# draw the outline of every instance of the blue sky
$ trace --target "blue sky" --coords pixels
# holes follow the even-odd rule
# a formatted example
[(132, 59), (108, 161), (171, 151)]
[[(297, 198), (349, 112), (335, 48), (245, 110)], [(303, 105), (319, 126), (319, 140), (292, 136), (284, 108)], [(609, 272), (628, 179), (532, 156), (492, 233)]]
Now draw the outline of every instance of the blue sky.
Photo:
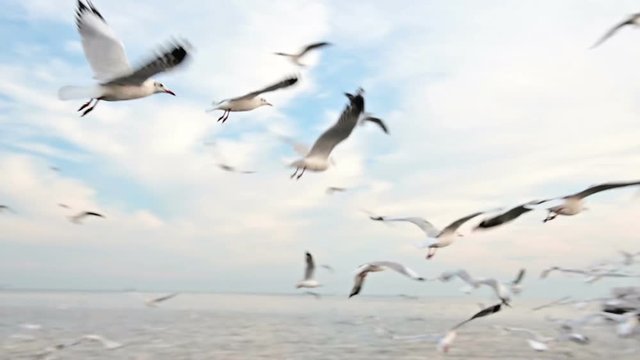
[[(592, 197), (587, 213), (541, 226), (542, 213), (532, 214), (507, 227), (486, 233), (471, 233), (429, 261), (412, 245), (422, 234), (410, 226), (385, 226), (368, 221), (360, 209), (391, 215), (420, 215), (441, 226), (456, 218), (475, 211), (573, 192), (598, 182), (637, 179), (640, 97), (640, 75), (634, 72), (640, 53), (634, 46), (640, 33), (626, 28), (597, 50), (586, 50), (607, 28), (638, 9), (632, 1), (432, 1), (402, 7), (385, 0), (356, 4), (333, 1), (186, 1), (177, 6), (171, 1), (94, 1), (124, 43), (133, 64), (175, 35), (188, 39), (195, 48), (193, 59), (186, 67), (158, 78), (179, 95), (175, 98), (159, 95), (131, 102), (100, 103), (92, 114), (80, 119), (75, 111), (82, 102), (61, 102), (55, 95), (62, 85), (91, 83), (91, 71), (82, 53), (73, 18), (74, 1), (9, 0), (0, 18), (6, 46), (0, 57), (0, 201), (17, 209), (18, 215), (0, 215), (0, 284), (32, 288), (123, 288), (258, 292), (290, 292), (302, 274), (305, 249), (338, 270), (335, 275), (318, 272), (326, 293), (347, 293), (353, 269), (366, 260), (399, 260), (428, 277), (462, 266), (479, 275), (511, 278), (521, 266), (530, 270), (527, 296), (542, 296), (549, 289), (598, 294), (624, 281), (587, 286), (578, 279), (537, 280), (537, 272), (550, 265), (581, 266), (615, 256), (618, 250), (638, 251), (636, 215), (640, 207), (632, 189)], [(346, 102), (342, 92), (366, 88), (368, 110), (387, 120), (392, 135), (387, 136), (374, 127), (361, 127), (333, 153), (337, 165), (324, 173), (310, 173), (298, 182), (290, 181), (287, 165), (297, 155), (274, 135), (285, 134), (310, 144), (336, 118)], [(211, 101), (245, 93), (298, 71), (303, 80), (294, 88), (264, 96), (276, 106), (232, 116), (224, 125), (216, 123), (217, 116), (203, 112)], [(372, 294), (454, 295), (459, 290), (455, 284), (417, 284), (382, 273), (366, 289)], [(271, 53), (292, 50), (320, 39), (335, 45), (308, 57), (309, 67), (299, 70)], [(108, 218), (77, 226), (69, 223), (57, 203), (105, 212)], [(258, 174), (247, 176), (226, 173), (214, 166), (218, 155), (239, 168), (255, 169)], [(327, 186), (349, 186), (353, 191), (328, 197), (323, 192)], [(213, 140), (218, 144), (216, 153), (203, 143)], [(62, 168), (60, 173), (51, 172), (49, 165)]]

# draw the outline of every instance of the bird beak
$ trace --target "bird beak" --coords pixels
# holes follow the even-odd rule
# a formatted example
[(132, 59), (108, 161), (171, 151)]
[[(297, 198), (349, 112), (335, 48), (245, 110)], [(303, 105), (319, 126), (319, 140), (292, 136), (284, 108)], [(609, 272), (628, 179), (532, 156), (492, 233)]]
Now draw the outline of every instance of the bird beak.
[(176, 96), (176, 94), (172, 91), (168, 89), (167, 88), (164, 92), (173, 96)]
[(268, 106), (273, 106), (271, 103), (267, 102), (264, 104)]

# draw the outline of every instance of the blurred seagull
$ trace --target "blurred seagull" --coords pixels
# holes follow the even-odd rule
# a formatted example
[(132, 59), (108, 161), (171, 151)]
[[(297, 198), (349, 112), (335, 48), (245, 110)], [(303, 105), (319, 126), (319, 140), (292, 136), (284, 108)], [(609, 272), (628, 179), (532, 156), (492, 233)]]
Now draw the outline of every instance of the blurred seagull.
[(305, 268), (304, 279), (300, 281), (296, 284), (296, 288), (314, 288), (322, 286), (318, 281), (314, 279), (315, 266), (314, 261), (312, 256), (309, 252), (305, 252), (305, 258), (306, 266)]
[(222, 100), (223, 101), (213, 103), (213, 108), (206, 110), (208, 113), (217, 110), (223, 110), (223, 114), (216, 121), (224, 123), (228, 119), (230, 112), (239, 112), (250, 111), (262, 106), (273, 106), (267, 100), (258, 96), (264, 93), (271, 92), (280, 89), (286, 88), (296, 84), (299, 80), (297, 76), (291, 76), (277, 83), (271, 85), (264, 88), (238, 97)]
[(521, 292), (520, 284), (524, 277), (525, 270), (521, 268), (516, 277), (512, 282), (505, 284), (493, 278), (473, 278), (466, 270), (462, 270), (451, 271), (442, 273), (438, 279), (441, 281), (446, 282), (450, 281), (452, 278), (457, 277), (467, 283), (471, 288), (476, 289), (483, 285), (491, 288), (504, 305), (510, 306), (511, 298), (513, 294), (517, 294)]
[(535, 205), (539, 205), (549, 200), (535, 200), (512, 208), (495, 216), (487, 218), (483, 220), (473, 230), (487, 229), (503, 225), (516, 219), (522, 215), (535, 209), (536, 209)]
[(88, 211), (84, 211), (82, 212), (81, 212), (76, 215), (69, 217), (70, 221), (76, 224), (81, 224), (83, 219), (91, 216), (96, 217), (105, 218), (105, 216), (99, 213), (95, 212)]
[(493, 305), (481, 310), (472, 316), (468, 319), (463, 321), (451, 328), (451, 330), (455, 330), (459, 328), (469, 322), (475, 319), (482, 317), (488, 316), (498, 312), (501, 310), (501, 305), (503, 304), (498, 303), (500, 304)]
[(635, 181), (631, 182), (627, 182), (607, 183), (593, 186), (575, 194), (565, 196), (554, 200), (559, 200), (563, 202), (558, 205), (547, 208), (549, 214), (543, 221), (545, 223), (554, 219), (559, 215), (568, 216), (576, 215), (587, 209), (583, 204), (583, 200), (587, 197), (600, 192), (613, 189), (624, 187), (640, 185), (640, 181)]
[(639, 27), (640, 25), (640, 13), (636, 13), (631, 15), (623, 21), (619, 23), (605, 33), (591, 48), (592, 49), (600, 45), (612, 36), (619, 30), (624, 27), (628, 25)]
[(0, 205), (0, 213), (1, 213), (5, 211), (13, 213), (15, 213), (15, 212), (12, 208), (7, 205)]
[(326, 264), (323, 264), (319, 266), (321, 267), (332, 273), (336, 272), (335, 271), (331, 266)]
[(466, 222), (486, 212), (477, 212), (461, 218), (453, 222), (442, 230), (438, 229), (428, 221), (419, 217), (394, 218), (381, 216), (370, 216), (370, 220), (388, 222), (395, 221), (408, 222), (417, 226), (424, 232), (428, 239), (418, 246), (424, 248), (428, 248), (428, 253), (426, 257), (428, 260), (434, 256), (437, 249), (448, 246), (454, 241), (456, 236), (462, 236), (456, 233), (457, 229)]
[(220, 163), (216, 165), (221, 169), (225, 171), (230, 172), (244, 174), (254, 174), (255, 172), (256, 171), (248, 170), (238, 170), (238, 169), (234, 167), (223, 163)]
[(365, 278), (369, 272), (376, 272), (383, 271), (387, 269), (390, 269), (418, 281), (424, 281), (425, 279), (409, 268), (397, 262), (385, 261), (376, 261), (360, 265), (355, 273), (354, 285), (348, 298), (350, 298), (356, 295), (361, 291)]
[(363, 95), (364, 91), (361, 87), (354, 95), (350, 94), (346, 94), (349, 99), (350, 103), (345, 109), (336, 123), (322, 134), (316, 141), (310, 151), (301, 159), (297, 160), (290, 165), (296, 168), (295, 172), (291, 175), (291, 179), (297, 176), (298, 180), (306, 170), (317, 171), (325, 171), (330, 165), (329, 157), (333, 149), (339, 144), (350, 136), (358, 122), (371, 121), (369, 117), (362, 117), (365, 109), (365, 103)]
[(347, 188), (342, 187), (338, 187), (330, 186), (332, 187), (327, 187), (325, 191), (327, 195), (331, 195), (337, 192), (343, 192), (347, 191)]
[(149, 307), (157, 307), (157, 304), (171, 299), (179, 295), (179, 293), (175, 292), (177, 293), (173, 293), (159, 297), (155, 298), (145, 301), (145, 305)]
[(301, 67), (307, 66), (300, 62), (301, 58), (309, 52), (309, 51), (332, 45), (331, 43), (327, 42), (319, 42), (317, 43), (310, 44), (301, 49), (297, 54), (290, 54), (278, 52), (274, 53), (276, 55), (287, 57), (290, 61)]
[(86, 87), (67, 86), (60, 89), (58, 95), (61, 100), (65, 100), (90, 97), (89, 101), (80, 107), (77, 111), (83, 111), (82, 117), (92, 111), (100, 100), (111, 101), (129, 100), (146, 97), (158, 93), (165, 93), (175, 96), (175, 94), (161, 83), (150, 78), (155, 75), (172, 69), (183, 63), (187, 57), (189, 47), (187, 43), (173, 42), (168, 48), (156, 54), (154, 58), (141, 66), (134, 68), (130, 66), (124, 50), (124, 46), (92, 3), (85, 4), (82, 0), (78, 0), (76, 15), (76, 25), (81, 36), (85, 56), (92, 68), (96, 79), (101, 82), (97, 85)]

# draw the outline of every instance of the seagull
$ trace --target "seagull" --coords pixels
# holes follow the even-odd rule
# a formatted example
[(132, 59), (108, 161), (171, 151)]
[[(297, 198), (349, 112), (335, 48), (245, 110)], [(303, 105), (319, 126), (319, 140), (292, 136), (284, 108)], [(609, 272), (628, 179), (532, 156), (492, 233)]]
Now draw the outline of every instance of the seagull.
[[(420, 248), (428, 248), (428, 253), (426, 257), (428, 260), (434, 256), (437, 249), (448, 246), (455, 240), (457, 229), (466, 222), (486, 212), (477, 212), (458, 219), (450, 224), (442, 230), (439, 230), (427, 220), (417, 217), (392, 218), (383, 216), (370, 216), (370, 220), (387, 222), (388, 221), (398, 221), (411, 223), (419, 227), (427, 236), (427, 240), (420, 244)], [(462, 236), (458, 234), (457, 236)]]
[(298, 53), (294, 54), (290, 54), (277, 52), (273, 54), (286, 57), (297, 66), (304, 67), (305, 65), (300, 62), (300, 59), (310, 51), (316, 49), (332, 45), (331, 43), (327, 42), (319, 42), (317, 43), (310, 44), (301, 49)]
[(565, 196), (556, 200), (562, 200), (564, 203), (548, 208), (549, 215), (542, 221), (545, 223), (554, 219), (559, 215), (568, 216), (576, 215), (587, 209), (583, 204), (584, 198), (602, 191), (623, 187), (640, 185), (640, 181), (634, 181), (632, 182), (626, 182), (608, 183), (592, 186), (582, 191), (575, 194)]
[(0, 213), (1, 213), (5, 211), (13, 213), (15, 213), (15, 211), (10, 207), (6, 205), (0, 205)]
[(220, 163), (216, 165), (221, 169), (225, 171), (230, 172), (244, 174), (254, 174), (255, 172), (256, 171), (248, 170), (238, 170), (238, 169), (234, 167), (223, 163)]
[(364, 91), (361, 87), (354, 95), (350, 94), (346, 94), (350, 103), (342, 113), (338, 121), (318, 138), (309, 152), (301, 159), (295, 161), (289, 166), (297, 168), (290, 178), (297, 177), (298, 180), (304, 174), (305, 170), (318, 171), (325, 171), (330, 165), (329, 157), (332, 151), (336, 146), (349, 137), (358, 123), (361, 122), (371, 121), (371, 117), (367, 116), (363, 117), (365, 104), (363, 95)]
[(473, 229), (476, 230), (487, 229), (503, 225), (516, 219), (522, 215), (535, 209), (536, 209), (534, 205), (539, 205), (549, 200), (534, 200), (518, 206), (512, 208), (495, 216), (484, 219)]
[(157, 304), (171, 299), (180, 294), (176, 292), (177, 293), (173, 293), (159, 297), (155, 298), (145, 301), (145, 305), (149, 307), (157, 307)]
[(59, 90), (58, 95), (61, 100), (66, 100), (90, 97), (89, 101), (80, 107), (77, 111), (83, 111), (81, 117), (92, 111), (100, 100), (111, 101), (129, 100), (146, 97), (158, 93), (165, 93), (175, 96), (174, 92), (166, 88), (164, 84), (154, 80), (150, 77), (168, 71), (183, 63), (188, 56), (189, 45), (185, 42), (174, 42), (166, 49), (156, 54), (154, 58), (142, 65), (136, 68), (131, 67), (125, 53), (123, 43), (118, 39), (101, 14), (91, 3), (85, 4), (82, 0), (78, 0), (76, 15), (76, 24), (82, 39), (82, 43), (85, 55), (92, 69), (99, 84), (89, 87), (65, 86)]
[(336, 272), (335, 271), (330, 265), (325, 264), (321, 264), (320, 267), (321, 267), (332, 273)]
[(540, 276), (542, 278), (546, 278), (550, 273), (554, 271), (584, 275), (586, 277), (585, 282), (592, 283), (606, 277), (623, 278), (633, 278), (640, 277), (640, 275), (636, 274), (630, 274), (602, 269), (597, 268), (582, 270), (584, 269), (578, 269), (562, 268), (557, 266), (553, 266), (544, 270), (543, 270)]
[(356, 269), (354, 281), (354, 285), (348, 298), (350, 298), (356, 295), (361, 291), (365, 278), (369, 272), (376, 272), (383, 271), (387, 269), (390, 269), (418, 281), (424, 281), (425, 279), (417, 274), (415, 271), (397, 262), (385, 261), (375, 261), (361, 265)]
[(452, 278), (457, 277), (467, 283), (471, 288), (475, 289), (482, 285), (489, 286), (504, 305), (510, 306), (510, 303), (512, 294), (517, 294), (521, 292), (520, 284), (523, 278), (524, 278), (525, 270), (521, 269), (514, 280), (508, 284), (504, 284), (493, 278), (474, 278), (465, 270), (461, 269), (461, 270), (450, 271), (442, 273), (438, 278), (439, 281), (447, 282), (451, 280)]
[(322, 286), (318, 281), (314, 279), (315, 264), (312, 255), (308, 252), (306, 252), (305, 255), (306, 266), (304, 275), (304, 279), (300, 281), (296, 284), (296, 288), (314, 288)]
[(296, 84), (299, 80), (297, 76), (292, 76), (259, 90), (251, 92), (241, 96), (220, 101), (212, 104), (214, 107), (205, 111), (210, 112), (217, 110), (223, 110), (223, 114), (216, 121), (224, 123), (228, 119), (230, 112), (239, 112), (250, 111), (262, 106), (273, 106), (267, 100), (258, 96), (264, 93), (271, 92), (280, 89), (286, 88)]
[(619, 23), (612, 28), (599, 39), (591, 48), (592, 49), (598, 46), (603, 43), (612, 36), (619, 30), (627, 25), (631, 25), (636, 27), (640, 26), (640, 13), (635, 13), (626, 18), (625, 20)]
[(327, 187), (325, 191), (327, 195), (331, 195), (337, 192), (343, 192), (347, 191), (347, 188), (342, 187), (338, 187), (330, 186), (331, 187)]
[(76, 224), (81, 224), (83, 219), (90, 216), (105, 218), (105, 216), (96, 212), (88, 211), (84, 211), (82, 212), (81, 212), (76, 215), (69, 217), (70, 221)]

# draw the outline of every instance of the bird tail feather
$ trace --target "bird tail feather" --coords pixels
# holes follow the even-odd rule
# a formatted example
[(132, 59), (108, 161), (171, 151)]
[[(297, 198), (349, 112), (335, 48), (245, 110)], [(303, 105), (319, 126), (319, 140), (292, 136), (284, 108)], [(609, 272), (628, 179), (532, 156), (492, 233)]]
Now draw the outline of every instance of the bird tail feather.
[(58, 92), (58, 97), (62, 100), (82, 99), (91, 98), (96, 98), (100, 96), (100, 88), (97, 86), (65, 86), (60, 88)]

